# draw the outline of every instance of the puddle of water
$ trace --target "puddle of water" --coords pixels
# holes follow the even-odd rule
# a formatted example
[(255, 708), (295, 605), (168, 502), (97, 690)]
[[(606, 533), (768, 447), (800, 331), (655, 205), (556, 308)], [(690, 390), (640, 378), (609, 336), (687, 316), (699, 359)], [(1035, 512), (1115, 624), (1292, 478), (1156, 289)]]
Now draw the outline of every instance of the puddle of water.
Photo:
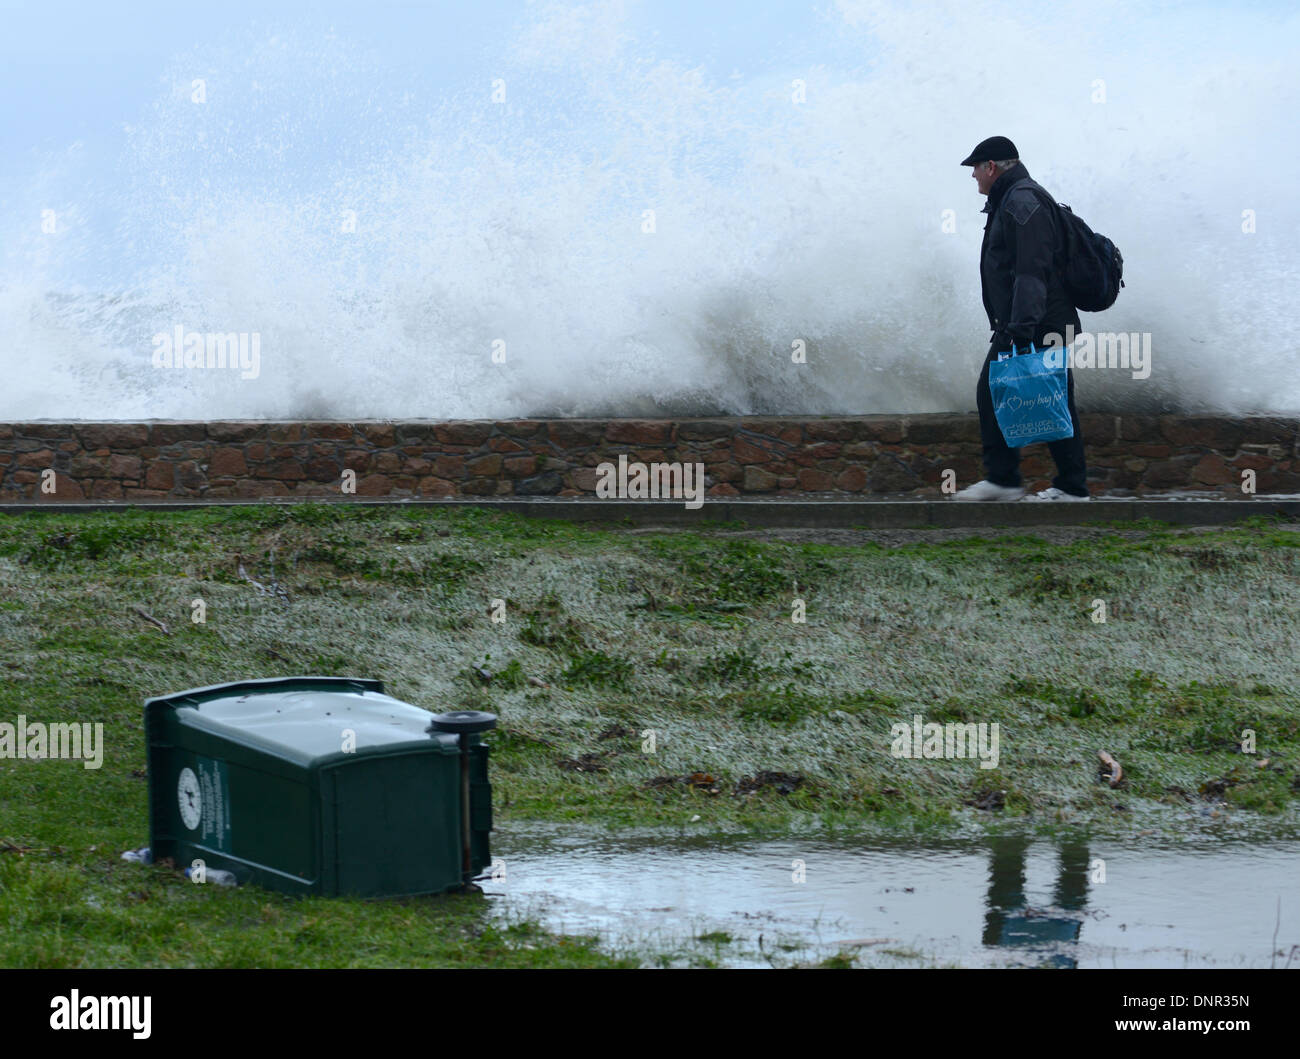
[[(696, 953), (727, 966), (782, 966), (819, 960), (840, 951), (856, 952), (859, 964), (884, 966), (1269, 967), (1276, 928), (1279, 967), (1300, 939), (1300, 843), (1136, 845), (1100, 840), (1050, 841), (1008, 837), (917, 846), (870, 841), (847, 845), (794, 839), (759, 842), (675, 839), (621, 839), (605, 835), (514, 828), (494, 835), (494, 856), (504, 861), (506, 878), (482, 882), (499, 916), (529, 915), (556, 932), (599, 935), (607, 945), (676, 954), (683, 963)], [(1300, 969), (1300, 948), (1290, 964)]]

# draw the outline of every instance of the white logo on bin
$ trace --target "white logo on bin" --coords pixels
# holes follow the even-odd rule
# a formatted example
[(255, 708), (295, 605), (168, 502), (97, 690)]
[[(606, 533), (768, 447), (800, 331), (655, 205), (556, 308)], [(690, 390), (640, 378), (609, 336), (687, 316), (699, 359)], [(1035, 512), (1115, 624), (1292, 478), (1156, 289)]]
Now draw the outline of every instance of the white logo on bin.
[(180, 812), (183, 823), (190, 830), (196, 829), (200, 823), (202, 804), (199, 782), (194, 772), (186, 766), (180, 772), (177, 789)]

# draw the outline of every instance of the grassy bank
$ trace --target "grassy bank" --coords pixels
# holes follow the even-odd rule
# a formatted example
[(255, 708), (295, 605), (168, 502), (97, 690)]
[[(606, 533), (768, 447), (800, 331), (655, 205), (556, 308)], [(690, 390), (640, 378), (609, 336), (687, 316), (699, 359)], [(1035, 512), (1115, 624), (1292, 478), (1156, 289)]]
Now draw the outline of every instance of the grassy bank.
[[(0, 910), (44, 941), (0, 940), (0, 964), (72, 961), (87, 935), (104, 962), (294, 962), (347, 962), (330, 921), (350, 905), (215, 894), (201, 896), (200, 922), (242, 924), (207, 941), (177, 933), (174, 878), (116, 861), (119, 851), (147, 842), (141, 701), (147, 696), (241, 678), (311, 673), (381, 678), (392, 695), (431, 709), (480, 708), (499, 713), (492, 772), (498, 827), (519, 819), (576, 820), (602, 825), (766, 833), (1014, 827), (1296, 833), (1300, 814), (1300, 533), (1269, 521), (1213, 532), (1084, 530), (1065, 540), (1006, 534), (939, 539), (920, 530), (899, 544), (762, 541), (723, 526), (695, 534), (630, 532), (485, 512), (318, 506), (0, 517), (0, 720), (103, 721), (104, 767), (0, 759)], [(493, 926), (472, 898), (440, 903), (368, 905), (377, 962), (604, 962), (588, 943)], [(974, 760), (902, 759), (891, 755), (891, 725), (925, 721), (999, 724), (999, 767), (982, 770)], [(1096, 778), (1098, 749), (1121, 761), (1126, 779), (1116, 790)], [(1255, 732), (1256, 753), (1241, 753), (1242, 730)], [(191, 622), (195, 599), (206, 608), (204, 624)]]

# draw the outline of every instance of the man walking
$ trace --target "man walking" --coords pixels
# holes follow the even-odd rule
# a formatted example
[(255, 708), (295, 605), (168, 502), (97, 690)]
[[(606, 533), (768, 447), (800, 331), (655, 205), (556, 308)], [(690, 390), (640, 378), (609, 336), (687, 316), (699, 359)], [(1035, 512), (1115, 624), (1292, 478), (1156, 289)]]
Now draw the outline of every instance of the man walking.
[(1026, 498), (1019, 469), (1020, 449), (1009, 447), (995, 418), (989, 386), (989, 365), (999, 353), (1027, 352), (1031, 343), (1041, 349), (1048, 334), (1071, 335), (1082, 329), (1078, 314), (1065, 289), (1062, 273), (1065, 232), (1045, 190), (1031, 179), (1012, 141), (999, 135), (980, 142), (962, 164), (972, 166), (979, 192), (988, 198), (980, 267), (983, 300), (993, 334), (976, 390), (986, 479), (955, 494), (954, 499), (967, 501), (1010, 500), (1089, 501), (1083, 439), (1074, 399), (1074, 374), (1067, 366), (1068, 408), (1074, 431), (1073, 437), (1048, 443), (1058, 472), (1051, 487)]

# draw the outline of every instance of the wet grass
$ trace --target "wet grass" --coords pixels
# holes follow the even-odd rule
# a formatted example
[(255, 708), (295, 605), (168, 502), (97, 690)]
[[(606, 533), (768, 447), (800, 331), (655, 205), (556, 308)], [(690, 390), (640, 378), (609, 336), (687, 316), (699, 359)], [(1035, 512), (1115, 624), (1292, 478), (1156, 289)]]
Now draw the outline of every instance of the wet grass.
[(41, 847), (0, 839), (0, 913), (8, 927), (0, 936), (0, 966), (15, 968), (128, 967), (623, 967), (639, 965), (637, 956), (610, 954), (591, 937), (553, 936), (526, 919), (507, 921), (490, 914), (482, 894), (452, 894), (435, 897), (368, 901), (291, 897), (251, 887), (234, 889), (192, 884), (168, 868), (133, 865), (117, 859), (119, 841), (91, 825), (88, 831), (105, 841), (101, 844)]
[[(312, 673), (382, 678), (391, 695), (436, 710), (473, 707), (499, 713), (492, 768), (498, 825), (525, 818), (753, 834), (1083, 827), (1113, 832), (1231, 827), (1294, 834), (1300, 814), (1300, 532), (1268, 519), (1207, 532), (1128, 526), (1059, 544), (1028, 534), (846, 546), (736, 540), (734, 528), (637, 534), (473, 509), (261, 505), (163, 514), (146, 511), (0, 516), (0, 720), (102, 721), (106, 739), (104, 767), (0, 759), (0, 840), (49, 853), (0, 853), (0, 914), (37, 929), (39, 947), (6, 932), (0, 964), (49, 965), (76, 959), (77, 938), (90, 938), (89, 963), (235, 964), (257, 952), (312, 966), (368, 960), (367, 950), (343, 951), (328, 918), (349, 905), (195, 893), (162, 871), (117, 864), (117, 852), (147, 842), (141, 700), (150, 695), (245, 678)], [(389, 963), (613, 960), (576, 942), (500, 933), (465, 899), (357, 907)], [(926, 721), (1000, 725), (999, 767), (981, 770), (977, 761), (893, 757), (890, 729), (919, 715)], [(1120, 759), (1126, 780), (1115, 790), (1098, 780), (1098, 749)], [(241, 923), (239, 937), (197, 938), (230, 914)], [(173, 926), (179, 901), (193, 913), (192, 928)], [(301, 932), (307, 922), (324, 923), (317, 943)], [(134, 941), (123, 924), (149, 923)], [(166, 636), (137, 611), (168, 625)]]

